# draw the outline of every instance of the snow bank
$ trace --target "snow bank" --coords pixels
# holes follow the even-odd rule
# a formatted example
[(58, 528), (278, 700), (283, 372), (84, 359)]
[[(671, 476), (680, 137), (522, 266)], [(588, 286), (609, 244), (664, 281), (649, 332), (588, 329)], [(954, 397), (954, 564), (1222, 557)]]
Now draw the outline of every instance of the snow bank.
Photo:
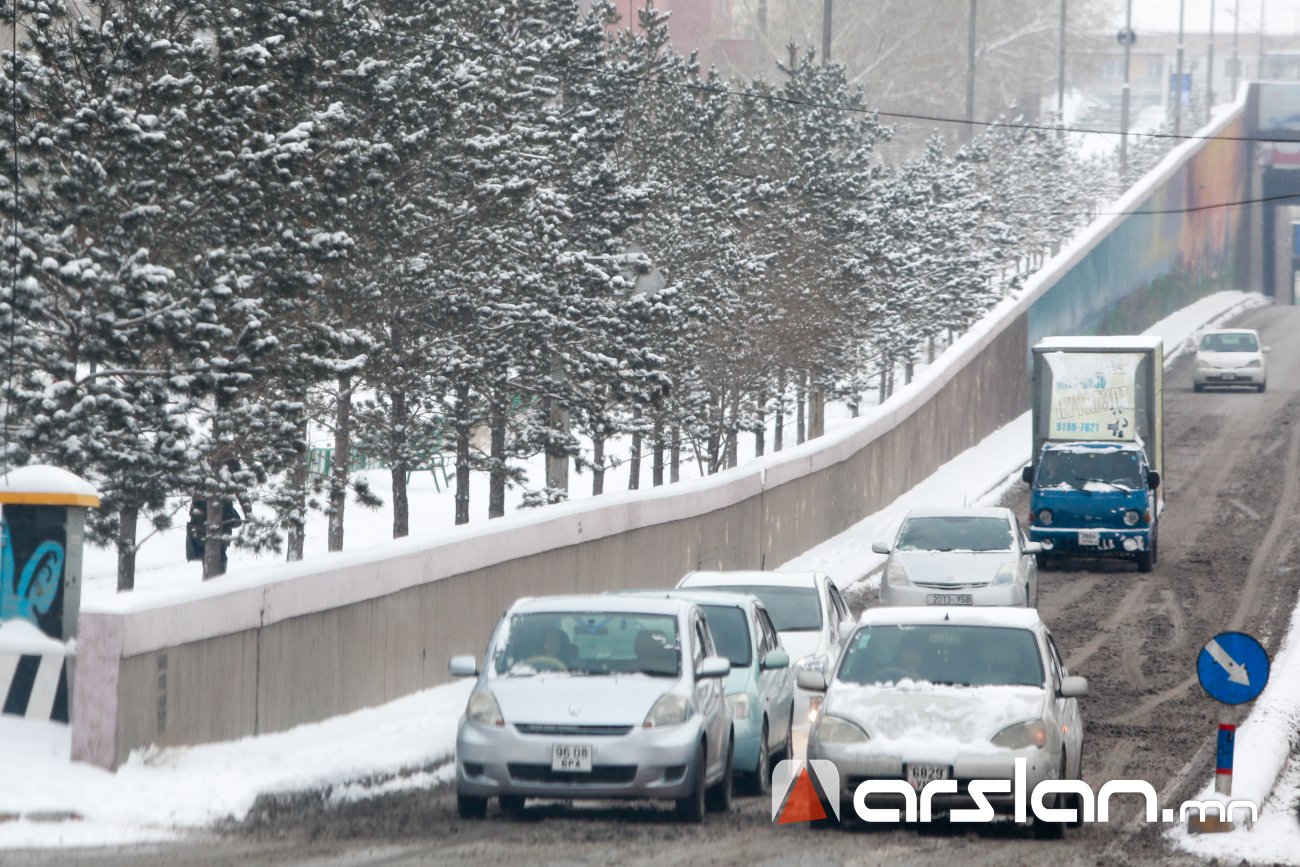
[(67, 655), (71, 653), (69, 646), (43, 633), (35, 624), (23, 619), (0, 620), (0, 654), (15, 655)]

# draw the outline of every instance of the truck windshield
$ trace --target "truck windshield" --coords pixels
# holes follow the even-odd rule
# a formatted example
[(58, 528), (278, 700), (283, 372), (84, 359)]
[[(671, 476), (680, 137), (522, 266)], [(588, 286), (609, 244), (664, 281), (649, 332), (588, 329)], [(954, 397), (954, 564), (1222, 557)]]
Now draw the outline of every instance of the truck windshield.
[(1143, 487), (1138, 456), (1131, 451), (1081, 450), (1074, 451), (1047, 451), (1043, 455), (1035, 482), (1038, 487), (1057, 487), (1062, 485), (1083, 489), (1090, 486), (1107, 485), (1134, 491)]

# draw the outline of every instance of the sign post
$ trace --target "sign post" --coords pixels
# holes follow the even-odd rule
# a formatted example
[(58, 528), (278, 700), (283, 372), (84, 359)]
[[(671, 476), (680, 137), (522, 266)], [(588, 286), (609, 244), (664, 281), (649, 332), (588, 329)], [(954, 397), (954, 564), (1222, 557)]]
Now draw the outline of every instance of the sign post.
[[(1254, 637), (1240, 632), (1223, 632), (1210, 639), (1198, 654), (1197, 671), (1200, 684), (1208, 695), (1219, 703), (1216, 761), (1215, 791), (1227, 799), (1232, 795), (1232, 779), (1237, 720), (1237, 706), (1253, 700), (1261, 693), (1268, 681), (1270, 662), (1266, 651)], [(1198, 833), (1231, 831), (1233, 826), (1228, 816), (1194, 816), (1189, 816), (1189, 832)]]

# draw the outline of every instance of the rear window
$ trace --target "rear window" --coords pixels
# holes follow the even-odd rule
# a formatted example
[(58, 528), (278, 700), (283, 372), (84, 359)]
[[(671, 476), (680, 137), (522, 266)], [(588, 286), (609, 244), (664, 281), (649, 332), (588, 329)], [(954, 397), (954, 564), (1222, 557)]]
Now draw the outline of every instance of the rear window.
[(816, 587), (797, 587), (754, 585), (727, 585), (706, 587), (692, 584), (690, 589), (709, 589), (754, 595), (758, 597), (768, 612), (773, 624), (778, 631), (816, 631), (822, 628), (822, 610), (821, 601)]

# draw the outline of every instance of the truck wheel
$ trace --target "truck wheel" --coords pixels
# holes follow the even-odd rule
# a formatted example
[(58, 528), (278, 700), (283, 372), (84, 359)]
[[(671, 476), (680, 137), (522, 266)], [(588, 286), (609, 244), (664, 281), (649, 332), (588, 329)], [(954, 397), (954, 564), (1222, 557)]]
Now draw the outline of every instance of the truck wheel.
[(1153, 551), (1148, 550), (1137, 554), (1137, 563), (1139, 572), (1145, 573), (1149, 573), (1153, 571), (1154, 560)]
[(1041, 570), (1048, 569), (1050, 564), (1050, 556), (1046, 553), (1039, 553), (1034, 555), (1035, 557), (1037, 567)]
[(457, 812), (460, 819), (468, 820), (485, 819), (487, 812), (487, 798), (464, 795), (457, 792)]

